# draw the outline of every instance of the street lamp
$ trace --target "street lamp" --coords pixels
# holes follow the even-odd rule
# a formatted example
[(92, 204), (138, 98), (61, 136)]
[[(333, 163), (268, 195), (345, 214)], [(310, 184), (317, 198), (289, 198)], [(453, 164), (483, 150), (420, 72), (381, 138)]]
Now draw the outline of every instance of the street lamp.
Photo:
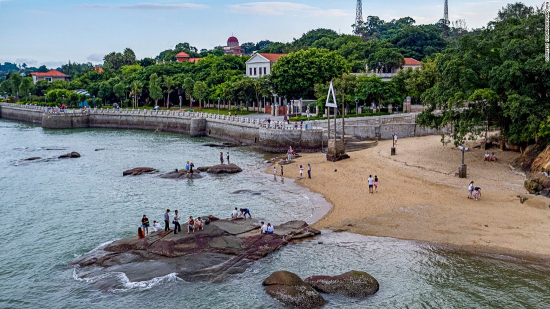
[(458, 147), (458, 148), (462, 153), (462, 163), (459, 167), (458, 174), (459, 178), (466, 178), (467, 176), (467, 165), (464, 164), (465, 152), (469, 152), (469, 148), (461, 146)]
[(62, 99), (63, 97), (62, 101), (62, 105), (66, 104), (65, 103), (65, 95), (62, 95)]
[(132, 95), (132, 100), (133, 104), (132, 109), (136, 108), (135, 107), (135, 98), (134, 100), (135, 96), (133, 95)]
[(180, 94), (179, 98), (180, 106), (180, 111), (182, 107), (182, 97)]
[(93, 97), (93, 103), (94, 109), (96, 107), (95, 104), (95, 94)]
[(359, 114), (358, 109), (358, 100), (359, 102), (358, 98), (355, 99), (356, 107), (356, 114)]
[[(32, 100), (31, 93), (29, 93), (29, 98), (31, 98), (31, 102), (32, 104)], [(29, 100), (29, 99), (28, 98), (28, 100)]]
[(220, 115), (220, 97), (218, 96), (217, 100), (218, 98), (218, 115)]

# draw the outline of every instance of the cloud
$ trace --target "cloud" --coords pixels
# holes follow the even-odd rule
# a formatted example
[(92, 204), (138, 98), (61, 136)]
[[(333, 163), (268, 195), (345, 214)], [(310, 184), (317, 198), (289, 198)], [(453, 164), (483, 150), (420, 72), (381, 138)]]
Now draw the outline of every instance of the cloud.
[(24, 63), (28, 65), (36, 65), (38, 62), (36, 60), (23, 58), (19, 58), (15, 60), (15, 63), (22, 64)]
[(271, 2), (253, 2), (234, 5), (229, 5), (229, 11), (233, 13), (252, 15), (282, 15), (289, 14), (311, 16), (330, 16), (334, 17), (345, 16), (351, 16), (351, 14), (339, 9), (328, 9), (326, 10), (304, 4), (285, 2), (277, 2), (273, 1)]
[(87, 58), (87, 60), (94, 62), (102, 62), (104, 57), (104, 54), (102, 53), (92, 53), (94, 54), (90, 54)]
[(191, 3), (170, 4), (148, 3), (138, 3), (140, 4), (122, 5), (113, 5), (91, 4), (83, 4), (78, 6), (78, 7), (90, 9), (124, 9), (147, 10), (163, 10), (186, 9), (204, 9), (210, 7), (207, 5)]
[(65, 62), (57, 61), (46, 61), (48, 62), (43, 62), (42, 64), (49, 68), (57, 68), (62, 66)]

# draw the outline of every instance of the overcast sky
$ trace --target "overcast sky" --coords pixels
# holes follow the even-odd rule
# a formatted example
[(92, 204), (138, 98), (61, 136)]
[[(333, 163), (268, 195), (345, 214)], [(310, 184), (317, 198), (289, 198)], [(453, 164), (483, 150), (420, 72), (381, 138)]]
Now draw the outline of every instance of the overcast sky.
[[(351, 33), (351, 26), (355, 20), (356, 0), (322, 0), (268, 1), (254, 2), (239, 0), (99, 0), (0, 0), (0, 62), (26, 63), (32, 66), (45, 64), (49, 67), (56, 67), (67, 61), (101, 63), (104, 55), (112, 51), (122, 52), (127, 46), (134, 50), (138, 58), (155, 57), (160, 51), (174, 47), (178, 42), (189, 42), (193, 47), (210, 49), (219, 45), (225, 45), (228, 37), (233, 34), (243, 43), (265, 40), (289, 42), (311, 29), (328, 28), (344, 33)], [(420, 24), (437, 22), (443, 15), (444, 0), (363, 0), (363, 16), (375, 15), (385, 20), (410, 16)], [(449, 0), (449, 20), (465, 19), (469, 28), (483, 27), (494, 18), (501, 7), (512, 1), (501, 1)], [(522, 1), (531, 6), (540, 5), (541, 0)]]

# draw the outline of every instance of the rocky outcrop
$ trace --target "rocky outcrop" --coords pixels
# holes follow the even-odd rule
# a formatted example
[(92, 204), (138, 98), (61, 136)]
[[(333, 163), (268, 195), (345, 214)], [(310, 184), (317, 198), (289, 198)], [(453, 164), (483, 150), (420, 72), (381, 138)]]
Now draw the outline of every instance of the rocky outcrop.
[(156, 169), (147, 167), (138, 167), (133, 169), (127, 170), (123, 172), (123, 176), (131, 175), (133, 176), (140, 175), (144, 173), (152, 173), (156, 172)]
[(221, 164), (219, 165), (213, 166), (208, 169), (207, 172), (213, 174), (233, 174), (242, 172), (241, 168), (234, 164), (230, 164), (226, 165), (225, 164)]
[(366, 297), (375, 294), (379, 289), (379, 284), (377, 280), (366, 272), (356, 271), (351, 271), (334, 277), (328, 276), (313, 276), (306, 279), (305, 282), (311, 286), (316, 290), (320, 292), (341, 294), (352, 297)]
[(550, 146), (547, 146), (539, 144), (535, 144), (527, 147), (523, 154), (513, 162), (513, 165), (519, 168), (526, 173), (527, 179), (524, 183), (524, 186), (527, 191), (532, 194), (537, 194), (542, 193), (547, 195), (550, 190)]
[(31, 157), (29, 158), (24, 159), (21, 161), (34, 161), (39, 160), (42, 158), (40, 157)]
[(324, 298), (315, 290), (294, 273), (286, 271), (278, 271), (273, 273), (267, 278), (262, 283), (266, 292), (271, 296), (286, 305), (301, 308), (319, 308), (325, 304)]
[(69, 153), (62, 155), (58, 157), (59, 159), (72, 158), (78, 158), (82, 156), (77, 152), (72, 152), (70, 153)]
[(175, 171), (160, 175), (159, 177), (161, 178), (170, 179), (198, 179), (203, 177), (200, 172), (201, 171), (194, 171), (193, 173), (189, 173), (184, 169), (182, 170), (175, 170)]
[(73, 262), (82, 267), (82, 272), (100, 274), (106, 272), (123, 272), (132, 281), (137, 278), (142, 281), (174, 273), (179, 277), (187, 281), (223, 280), (227, 275), (244, 272), (251, 263), (266, 256), (270, 253), (287, 245), (295, 239), (294, 235), (317, 235), (318, 231), (311, 228), (304, 222), (297, 221), (274, 227), (277, 234), (265, 235), (260, 234), (258, 221), (237, 219), (221, 220), (212, 216), (208, 216), (203, 229), (188, 234), (186, 221), (181, 222), (182, 231), (177, 234), (161, 231), (153, 233), (142, 239), (136, 237), (115, 241), (100, 250), (96, 250), (84, 255)]

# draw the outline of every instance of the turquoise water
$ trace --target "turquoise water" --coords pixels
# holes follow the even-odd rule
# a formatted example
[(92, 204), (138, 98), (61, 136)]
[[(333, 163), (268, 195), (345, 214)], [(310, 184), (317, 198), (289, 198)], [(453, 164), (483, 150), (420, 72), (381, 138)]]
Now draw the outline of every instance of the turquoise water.
[[(325, 232), (321, 237), (289, 246), (253, 264), (245, 273), (236, 275), (223, 283), (188, 283), (171, 275), (145, 282), (128, 282), (123, 274), (110, 274), (118, 283), (115, 288), (101, 286), (101, 278), (81, 279), (70, 263), (76, 257), (112, 240), (133, 236), (143, 214), (147, 214), (150, 220), (161, 220), (165, 208), (178, 209), (184, 215), (203, 215), (228, 216), (232, 208), (245, 206), (251, 209), (253, 216), (276, 224), (293, 219), (309, 219), (315, 207), (305, 193), (290, 182), (283, 184), (257, 170), (264, 168), (262, 155), (245, 148), (230, 148), (232, 161), (244, 168), (243, 174), (227, 176), (209, 176), (193, 180), (163, 180), (154, 175), (123, 177), (121, 171), (140, 166), (154, 167), (164, 172), (183, 167), (187, 160), (193, 161), (197, 167), (218, 163), (219, 149), (200, 146), (206, 142), (216, 142), (210, 139), (191, 139), (181, 135), (136, 131), (91, 130), (49, 131), (38, 127), (0, 119), (0, 225), (5, 228), (1, 236), (2, 250), (0, 254), (0, 308), (115, 308), (173, 306), (184, 308), (284, 308), (263, 292), (261, 283), (272, 271), (286, 269), (304, 277), (320, 274), (334, 275), (354, 269), (368, 271), (381, 282), (380, 292), (366, 300), (353, 300), (345, 297), (327, 296), (327, 308), (549, 308), (550, 269), (538, 266), (444, 250), (430, 245), (414, 242), (349, 234)], [(53, 158), (71, 151), (77, 151), (83, 156), (77, 159), (25, 162), (19, 160), (31, 157)]]

